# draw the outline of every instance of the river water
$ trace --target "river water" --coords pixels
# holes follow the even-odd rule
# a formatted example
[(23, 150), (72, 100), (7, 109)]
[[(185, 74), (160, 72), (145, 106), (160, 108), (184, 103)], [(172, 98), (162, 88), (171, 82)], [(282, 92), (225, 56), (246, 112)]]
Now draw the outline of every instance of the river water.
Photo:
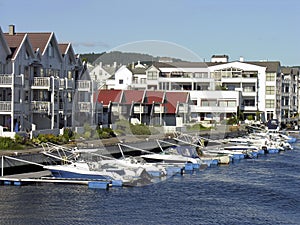
[(112, 188), (107, 191), (91, 189), (83, 185), (44, 184), (21, 186), (0, 186), (0, 224), (73, 224), (152, 224), (236, 224), (300, 224), (300, 143), (295, 143), (295, 150), (261, 156), (257, 159), (245, 159), (226, 166), (216, 166), (188, 174), (178, 175), (161, 182), (141, 187)]

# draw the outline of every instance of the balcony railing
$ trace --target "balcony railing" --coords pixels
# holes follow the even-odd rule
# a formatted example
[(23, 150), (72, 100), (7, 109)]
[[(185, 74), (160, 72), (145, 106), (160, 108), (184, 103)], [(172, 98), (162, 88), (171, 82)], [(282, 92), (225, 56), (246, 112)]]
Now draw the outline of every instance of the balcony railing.
[(154, 113), (164, 113), (164, 106), (154, 106)]
[(85, 91), (89, 92), (91, 89), (91, 82), (87, 80), (79, 80), (78, 82), (77, 80), (76, 86), (78, 91)]
[(91, 103), (89, 102), (78, 102), (78, 106), (79, 112), (91, 112)]
[(31, 104), (31, 106), (32, 112), (39, 113), (49, 113), (50, 111), (50, 102), (40, 101), (33, 101)]
[(0, 85), (11, 85), (12, 83), (12, 75), (4, 74), (5, 75), (1, 75), (0, 78)]
[(12, 106), (11, 108), (12, 104), (13, 103), (6, 101), (0, 101), (0, 112), (11, 112)]
[[(13, 75), (9, 74), (0, 74), (0, 86), (9, 86), (13, 85)], [(21, 85), (22, 83), (22, 76), (20, 75), (16, 75), (14, 78), (14, 84)]]
[(50, 89), (51, 84), (50, 79), (50, 77), (34, 77), (33, 84), (32, 83), (32, 88), (36, 87), (37, 88), (45, 88)]
[(189, 106), (187, 105), (179, 105), (178, 109), (178, 113), (188, 113)]

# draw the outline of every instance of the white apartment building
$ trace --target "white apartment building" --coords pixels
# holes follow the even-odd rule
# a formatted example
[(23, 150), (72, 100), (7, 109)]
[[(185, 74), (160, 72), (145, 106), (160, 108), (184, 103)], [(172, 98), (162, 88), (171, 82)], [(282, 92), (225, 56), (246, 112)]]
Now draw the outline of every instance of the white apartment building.
[[(57, 130), (63, 127), (72, 127), (72, 116), (76, 109), (74, 111), (74, 98), (75, 90), (86, 91), (87, 95), (91, 95), (91, 91), (90, 80), (82, 80), (84, 70), (84, 66), (80, 59), (76, 56), (70, 43), (66, 44), (59, 44), (53, 32), (41, 33), (24, 32), (24, 33), (15, 32), (15, 26), (10, 24), (8, 33), (3, 33), (0, 28), (0, 135), (13, 137), (16, 132), (32, 130)], [(79, 107), (77, 111), (90, 114), (92, 109), (83, 108)]]
[(227, 90), (231, 90), (241, 91), (242, 95), (242, 100), (240, 108), (244, 115), (244, 119), (250, 116), (253, 118), (260, 119), (264, 121), (271, 119), (281, 119), (280, 110), (281, 79), (280, 70), (280, 62), (246, 62), (242, 61), (228, 62), (214, 62), (208, 63), (211, 75), (211, 77), (215, 79), (216, 84)]

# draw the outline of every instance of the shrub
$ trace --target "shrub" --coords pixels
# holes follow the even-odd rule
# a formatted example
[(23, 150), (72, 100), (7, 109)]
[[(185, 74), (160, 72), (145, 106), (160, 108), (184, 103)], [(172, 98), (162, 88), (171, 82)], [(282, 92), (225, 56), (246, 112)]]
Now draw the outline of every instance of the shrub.
[(97, 131), (98, 136), (101, 140), (102, 139), (113, 137), (117, 137), (116, 136), (114, 132), (111, 128), (98, 128)]
[(151, 135), (151, 132), (148, 126), (142, 124), (134, 125), (131, 124), (130, 126), (132, 133), (132, 134), (137, 135)]
[(13, 150), (22, 149), (23, 147), (19, 144), (17, 143), (12, 139), (8, 137), (0, 137), (0, 149), (5, 150)]
[(199, 124), (195, 124), (191, 126), (189, 126), (188, 125), (187, 130), (192, 131), (208, 130), (212, 129), (204, 126), (200, 123)]

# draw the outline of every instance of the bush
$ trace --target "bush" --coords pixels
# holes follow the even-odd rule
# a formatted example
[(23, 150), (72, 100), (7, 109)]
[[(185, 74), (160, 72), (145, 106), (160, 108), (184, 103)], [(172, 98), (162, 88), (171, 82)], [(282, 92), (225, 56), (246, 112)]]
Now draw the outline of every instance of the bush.
[(12, 139), (8, 137), (0, 137), (0, 149), (5, 150), (16, 150), (24, 148), (18, 143), (17, 143)]
[(191, 126), (187, 126), (187, 130), (192, 131), (208, 130), (212, 129), (204, 126), (200, 123), (199, 124), (195, 124)]
[(100, 139), (104, 139), (113, 137), (117, 137), (116, 136), (114, 132), (111, 128), (98, 128), (97, 130), (98, 136)]
[(132, 133), (132, 134), (137, 135), (151, 135), (151, 132), (148, 126), (142, 124), (134, 125), (131, 124), (130, 126)]

